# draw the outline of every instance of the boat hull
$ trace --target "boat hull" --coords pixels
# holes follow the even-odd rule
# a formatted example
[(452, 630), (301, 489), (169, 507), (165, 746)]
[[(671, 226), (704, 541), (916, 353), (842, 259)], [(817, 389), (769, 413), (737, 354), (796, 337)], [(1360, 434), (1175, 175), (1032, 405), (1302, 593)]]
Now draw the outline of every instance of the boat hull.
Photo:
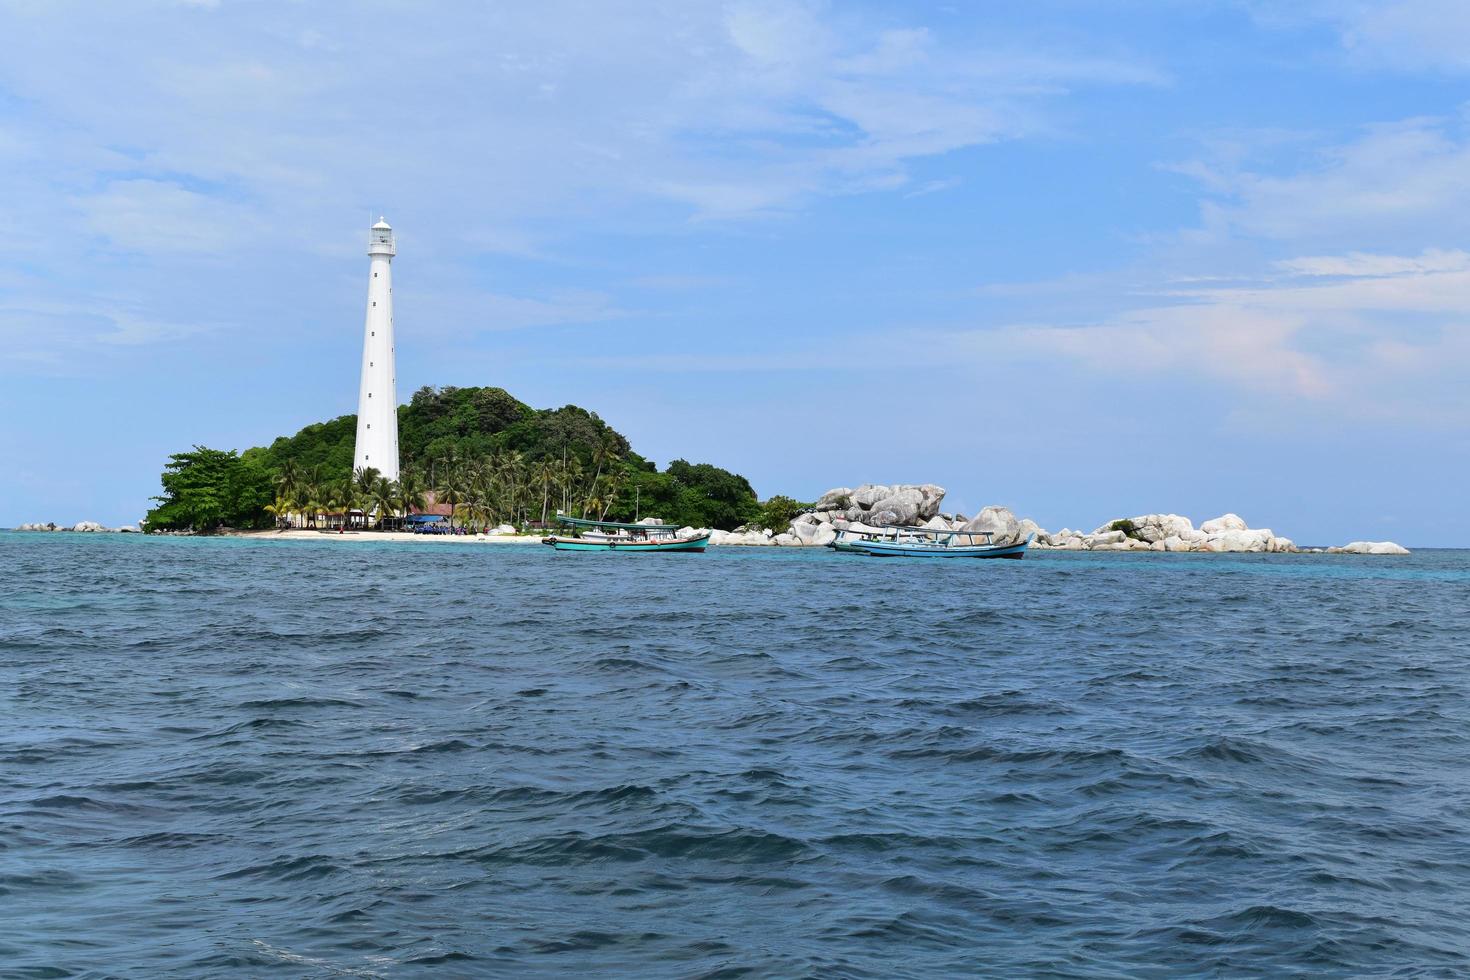
[(609, 551), (634, 553), (655, 552), (704, 552), (709, 543), (709, 534), (689, 538), (662, 540), (625, 540), (582, 538), (571, 538), (554, 536), (544, 539), (543, 543), (561, 551)]
[(850, 544), (848, 549), (876, 557), (921, 557), (944, 558), (1001, 559), (1019, 560), (1024, 558), (1028, 542), (1020, 542), (1008, 545), (962, 546), (948, 547), (915, 543), (903, 543), (879, 541), (861, 541)]

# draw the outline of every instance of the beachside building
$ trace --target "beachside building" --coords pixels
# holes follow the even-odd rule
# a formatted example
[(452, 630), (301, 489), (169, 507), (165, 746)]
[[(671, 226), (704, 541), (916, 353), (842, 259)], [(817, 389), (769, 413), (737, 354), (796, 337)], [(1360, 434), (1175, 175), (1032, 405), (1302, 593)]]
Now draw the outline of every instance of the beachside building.
[(353, 470), (375, 468), (391, 481), (399, 478), (399, 453), (396, 388), (396, 353), (394, 331), (391, 262), (397, 251), (391, 226), (382, 217), (370, 229), (368, 252), (370, 258), (368, 303), (366, 313)]
[(424, 492), (425, 505), (421, 508), (417, 507), (412, 508), (412, 514), (416, 516), (435, 516), (447, 519), (454, 517), (455, 508), (449, 504), (438, 501), (435, 490), (428, 490)]

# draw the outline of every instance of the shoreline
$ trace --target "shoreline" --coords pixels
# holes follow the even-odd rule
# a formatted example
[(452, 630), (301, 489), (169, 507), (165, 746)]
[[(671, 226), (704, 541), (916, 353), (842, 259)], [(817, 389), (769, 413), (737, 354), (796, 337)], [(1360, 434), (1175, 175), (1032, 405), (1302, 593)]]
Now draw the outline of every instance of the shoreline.
[[(481, 534), (447, 535), (417, 534), (399, 531), (351, 531), (343, 533), (303, 529), (232, 530), (213, 534), (195, 534), (187, 532), (159, 532), (149, 536), (133, 527), (85, 529), (58, 527), (53, 530), (32, 526), (6, 529), (16, 533), (91, 534), (108, 535), (130, 533), (144, 536), (235, 538), (259, 541), (333, 541), (341, 543), (381, 542), (431, 544), (533, 545), (542, 543), (543, 535), (489, 535)], [(1294, 546), (1282, 551), (1230, 550), (1198, 550), (1178, 551), (1137, 542), (1110, 542), (1100, 547), (1068, 547), (1034, 541), (1029, 549), (1039, 553), (1061, 552), (1118, 554), (1159, 553), (1219, 555), (1262, 553), (1298, 555), (1398, 555), (1412, 553), (1409, 549), (1381, 552), (1330, 546)], [(824, 544), (809, 540), (776, 540), (757, 531), (746, 536), (736, 532), (715, 532), (726, 540), (711, 540), (710, 548), (739, 548), (743, 550), (809, 550), (823, 548)]]
[(266, 530), (226, 532), (215, 536), (261, 540), (290, 540), (360, 542), (387, 541), (421, 543), (467, 544), (540, 544), (543, 537), (534, 535), (450, 535), (420, 534), (398, 531), (357, 531), (342, 533), (298, 529), (282, 530)]

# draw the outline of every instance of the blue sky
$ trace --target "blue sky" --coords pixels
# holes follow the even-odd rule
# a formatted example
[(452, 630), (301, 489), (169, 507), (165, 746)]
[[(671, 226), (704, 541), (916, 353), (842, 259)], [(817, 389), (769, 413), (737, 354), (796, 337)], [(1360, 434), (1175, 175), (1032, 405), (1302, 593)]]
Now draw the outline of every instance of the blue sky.
[(1054, 529), (1158, 510), (1204, 519), (1228, 510), (1306, 544), (1389, 538), (1413, 545), (1470, 545), (1464, 493), (1470, 470), (1470, 6), (1450, 0), (1041, 3), (551, 2), (513, 5), (252, 2), (0, 3), (0, 419), (0, 526), (33, 520), (125, 522), (140, 518), (167, 454), (195, 443), (239, 449), (355, 409), (369, 214), (394, 223), (400, 398), (422, 385), (498, 384), (537, 407), (576, 403), (597, 411), (652, 459), (710, 461), (748, 475), (760, 493), (812, 498), (832, 485), (938, 481), (961, 510), (1002, 502)]

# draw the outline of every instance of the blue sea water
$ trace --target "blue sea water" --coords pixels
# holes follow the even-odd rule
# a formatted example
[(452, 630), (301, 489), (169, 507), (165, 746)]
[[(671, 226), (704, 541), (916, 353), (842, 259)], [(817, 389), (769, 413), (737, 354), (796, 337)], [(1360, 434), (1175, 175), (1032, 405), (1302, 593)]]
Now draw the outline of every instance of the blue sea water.
[(715, 549), (705, 555), (563, 554), (540, 547), (179, 539), (2, 533), (0, 550), (0, 975), (21, 977), (812, 976), (1467, 976), (1470, 968), (1470, 551), (1422, 551), (1408, 558), (1037, 554), (1022, 562), (883, 561), (811, 551)]

